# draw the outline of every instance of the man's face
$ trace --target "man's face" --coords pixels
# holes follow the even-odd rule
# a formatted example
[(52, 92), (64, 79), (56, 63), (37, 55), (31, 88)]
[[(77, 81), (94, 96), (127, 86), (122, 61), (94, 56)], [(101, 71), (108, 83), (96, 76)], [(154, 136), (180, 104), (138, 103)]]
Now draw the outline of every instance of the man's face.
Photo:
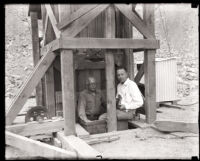
[(118, 69), (117, 72), (117, 77), (120, 82), (120, 83), (124, 83), (128, 77), (126, 71), (123, 69)]
[(96, 80), (94, 78), (90, 78), (88, 84), (88, 88), (91, 92), (95, 92), (96, 90)]

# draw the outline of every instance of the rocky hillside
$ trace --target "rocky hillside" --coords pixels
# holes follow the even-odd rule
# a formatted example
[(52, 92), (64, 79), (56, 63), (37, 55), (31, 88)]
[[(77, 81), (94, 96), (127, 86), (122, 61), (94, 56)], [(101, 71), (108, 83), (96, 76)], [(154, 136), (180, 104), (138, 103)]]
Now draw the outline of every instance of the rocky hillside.
[[(156, 5), (155, 16), (156, 37), (160, 40), (161, 48), (157, 52), (156, 57), (177, 57), (178, 73), (177, 77), (178, 81), (178, 93), (180, 97), (188, 95), (190, 91), (198, 87), (198, 9), (191, 9), (190, 5), (183, 4), (179, 5), (172, 4), (170, 5)], [(5, 77), (6, 88), (5, 95), (11, 98), (17, 94), (17, 92), (30, 73), (33, 69), (33, 62), (32, 51), (31, 38), (30, 17), (28, 17), (28, 5), (6, 5), (5, 8), (6, 15), (5, 34), (5, 45), (6, 50), (5, 55), (6, 62)], [(136, 60), (142, 59), (142, 57), (135, 53)], [(142, 12), (140, 7), (138, 4), (137, 11)], [(135, 34), (135, 37), (140, 37), (140, 35)]]

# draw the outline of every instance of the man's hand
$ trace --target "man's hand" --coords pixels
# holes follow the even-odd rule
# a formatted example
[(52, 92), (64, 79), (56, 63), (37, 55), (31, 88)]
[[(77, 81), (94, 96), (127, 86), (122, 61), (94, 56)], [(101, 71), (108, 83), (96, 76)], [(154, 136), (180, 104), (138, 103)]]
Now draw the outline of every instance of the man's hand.
[(119, 106), (120, 111), (121, 110), (125, 110), (125, 108), (126, 110), (125, 105), (121, 104), (123, 105)]
[(92, 121), (87, 118), (83, 118), (85, 119), (81, 119), (86, 123), (90, 122)]

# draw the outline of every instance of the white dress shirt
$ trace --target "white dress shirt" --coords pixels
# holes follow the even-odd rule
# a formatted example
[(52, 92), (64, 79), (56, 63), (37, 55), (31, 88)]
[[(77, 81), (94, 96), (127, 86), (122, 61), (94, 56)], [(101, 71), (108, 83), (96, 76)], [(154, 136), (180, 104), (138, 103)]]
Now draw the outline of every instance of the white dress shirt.
[(123, 84), (119, 83), (117, 87), (117, 93), (116, 97), (117, 99), (120, 94), (122, 98), (121, 100), (121, 104), (125, 105), (126, 110), (132, 109), (136, 109), (142, 106), (143, 104), (143, 98), (141, 93), (136, 83), (128, 78)]

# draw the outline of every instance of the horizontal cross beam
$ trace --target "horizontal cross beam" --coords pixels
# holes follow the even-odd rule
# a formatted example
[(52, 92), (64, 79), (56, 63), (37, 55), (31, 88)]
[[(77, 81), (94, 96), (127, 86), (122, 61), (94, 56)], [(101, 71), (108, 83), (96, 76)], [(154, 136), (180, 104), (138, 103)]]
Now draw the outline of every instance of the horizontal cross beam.
[(121, 49), (125, 48), (138, 49), (158, 49), (159, 47), (159, 42), (158, 40), (150, 39), (129, 39), (111, 38), (68, 38), (62, 37), (60, 40), (60, 48), (65, 49), (69, 49), (84, 48), (93, 49), (91, 48), (97, 49), (95, 48), (110, 49)]

